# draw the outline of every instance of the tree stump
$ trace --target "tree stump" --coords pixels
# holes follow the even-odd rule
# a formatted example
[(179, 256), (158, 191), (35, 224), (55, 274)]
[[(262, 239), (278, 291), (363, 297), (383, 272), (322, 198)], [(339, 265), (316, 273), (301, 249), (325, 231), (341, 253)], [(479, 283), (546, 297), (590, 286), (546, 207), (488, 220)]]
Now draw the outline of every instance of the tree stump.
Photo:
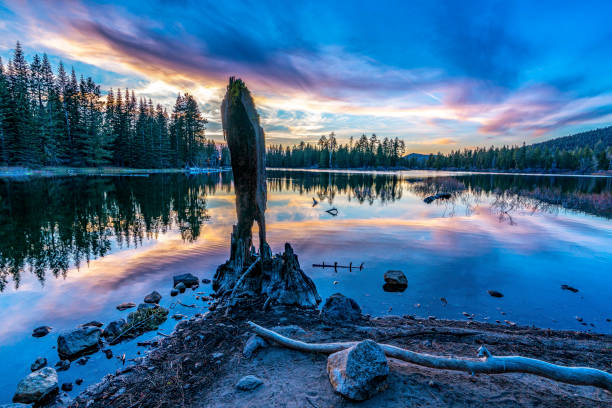
[[(301, 270), (298, 259), (290, 245), (285, 243), (285, 252), (274, 256), (266, 241), (265, 213), (267, 196), (265, 165), (265, 138), (253, 100), (248, 89), (242, 80), (231, 77), (221, 107), (223, 131), (230, 151), (236, 198), (237, 223), (232, 229), (229, 260), (218, 267), (213, 280), (213, 288), (218, 296), (232, 304), (236, 298), (247, 296), (265, 296), (270, 300), (282, 304), (310, 307), (316, 306), (321, 300), (311, 279)], [(253, 222), (257, 222), (259, 230), (259, 253), (253, 245), (252, 230)]]

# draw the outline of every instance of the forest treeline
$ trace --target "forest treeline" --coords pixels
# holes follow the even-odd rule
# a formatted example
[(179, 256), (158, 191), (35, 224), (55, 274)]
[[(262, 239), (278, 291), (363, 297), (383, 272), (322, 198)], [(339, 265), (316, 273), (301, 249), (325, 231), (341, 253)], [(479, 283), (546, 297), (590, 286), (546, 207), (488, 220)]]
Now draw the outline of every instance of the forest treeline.
[(0, 58), (0, 165), (21, 166), (98, 166), (109, 165), (140, 168), (156, 168), (229, 165), (229, 151), (205, 138), (206, 119), (202, 116), (196, 100), (189, 94), (179, 95), (171, 113), (159, 104), (154, 105), (151, 99), (137, 98), (134, 91), (109, 90), (103, 98), (99, 85), (90, 78), (78, 77), (73, 68), (69, 75), (61, 62), (54, 73), (46, 54), (34, 56), (31, 63), (26, 62), (21, 46), (18, 42), (12, 57), (5, 66)]
[(446, 154), (440, 153), (427, 155), (417, 154), (405, 155), (405, 143), (398, 139), (380, 139), (374, 134), (369, 138), (364, 134), (356, 141), (351, 137), (347, 144), (338, 144), (334, 134), (322, 137), (317, 144), (301, 143), (292, 147), (279, 145), (269, 147), (267, 154), (267, 165), (271, 167), (300, 168), (398, 168), (423, 169), (497, 170), (572, 171), (589, 172), (609, 169), (612, 156), (612, 126), (531, 145), (494, 147), (457, 150)]

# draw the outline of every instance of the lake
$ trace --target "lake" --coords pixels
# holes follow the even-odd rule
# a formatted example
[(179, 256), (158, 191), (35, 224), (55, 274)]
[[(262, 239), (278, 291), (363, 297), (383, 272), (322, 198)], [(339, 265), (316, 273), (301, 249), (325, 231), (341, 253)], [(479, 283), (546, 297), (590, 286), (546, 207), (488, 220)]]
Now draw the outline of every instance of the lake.
[[(465, 320), (463, 313), (474, 314), (474, 320), (564, 329), (612, 333), (610, 293), (612, 289), (612, 179), (603, 177), (479, 174), (411, 171), (390, 173), (268, 170), (267, 236), (273, 252), (280, 252), (285, 242), (291, 243), (305, 272), (313, 278), (323, 299), (337, 291), (356, 300), (366, 315), (409, 315)], [(81, 176), (53, 178), (0, 179), (0, 357), (0, 404), (9, 402), (20, 379), (30, 372), (29, 365), (39, 356), (46, 357), (52, 367), (59, 359), (55, 349), (58, 333), (94, 319), (106, 323), (129, 314), (114, 307), (123, 302), (140, 303), (145, 295), (155, 289), (163, 295), (161, 305), (188, 316), (207, 311), (206, 304), (196, 299), (194, 290), (171, 298), (172, 276), (188, 272), (211, 280), (217, 267), (228, 258), (230, 233), (236, 217), (231, 172), (206, 175), (160, 174), (139, 177)], [(123, 365), (120, 360), (95, 353), (84, 366), (73, 362), (70, 370), (59, 373), (60, 383), (84, 378), (83, 385), (74, 387), (73, 396)], [(402, 270), (408, 278), (408, 288), (402, 292), (385, 292), (383, 276), (387, 270)], [(145, 351), (135, 343), (157, 336), (154, 332), (111, 347), (114, 354), (134, 358)], [(32, 329), (43, 324), (54, 327), (52, 333), (42, 338), (31, 337)], [(364, 266), (354, 270), (312, 267), (317, 263)], [(426, 203), (423, 199), (437, 193), (451, 193), (451, 197)], [(170, 334), (176, 322), (170, 318), (158, 330)], [(503, 298), (489, 296), (488, 289), (502, 292)], [(578, 289), (577, 293), (560, 289), (563, 284)], [(201, 285), (198, 291), (211, 292), (211, 285)], [(325, 211), (336, 208), (336, 216)]]

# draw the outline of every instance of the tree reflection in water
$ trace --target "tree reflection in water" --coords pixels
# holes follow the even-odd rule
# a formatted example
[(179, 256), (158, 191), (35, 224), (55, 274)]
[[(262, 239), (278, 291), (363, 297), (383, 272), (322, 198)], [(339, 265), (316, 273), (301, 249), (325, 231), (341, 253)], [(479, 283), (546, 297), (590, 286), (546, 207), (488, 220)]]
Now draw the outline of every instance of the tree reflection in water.
[[(68, 268), (110, 253), (113, 243), (118, 247), (135, 247), (172, 229), (178, 230), (183, 240), (189, 242), (197, 239), (203, 224), (209, 220), (207, 197), (218, 192), (232, 193), (231, 172), (211, 175), (186, 176), (182, 174), (160, 174), (147, 177), (74, 177), (15, 180), (0, 179), (0, 290), (4, 290), (11, 278), (18, 287), (24, 270), (29, 270), (43, 283), (47, 272), (56, 277), (65, 276)], [(457, 207), (464, 207), (467, 215), (485, 201), (500, 221), (514, 223), (513, 214), (542, 212), (555, 213), (564, 208), (612, 219), (612, 178), (500, 175), (486, 174), (417, 178), (405, 174), (308, 172), (268, 171), (268, 187), (272, 196), (276, 192), (292, 192), (332, 204), (339, 196), (362, 205), (388, 205), (400, 200), (408, 193), (421, 199), (437, 193), (451, 193), (451, 199), (434, 201), (431, 205), (444, 207), (443, 216), (454, 216)]]

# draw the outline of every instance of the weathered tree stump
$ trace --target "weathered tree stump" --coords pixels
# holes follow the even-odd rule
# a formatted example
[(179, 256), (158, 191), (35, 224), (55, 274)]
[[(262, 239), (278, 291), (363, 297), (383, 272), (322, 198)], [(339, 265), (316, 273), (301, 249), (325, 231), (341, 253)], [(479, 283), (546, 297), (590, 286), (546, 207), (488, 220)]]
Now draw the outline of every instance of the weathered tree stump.
[[(230, 152), (236, 198), (237, 223), (234, 227), (231, 235), (230, 256), (228, 261), (218, 267), (213, 280), (213, 288), (218, 296), (230, 306), (234, 304), (237, 298), (248, 296), (266, 296), (269, 300), (282, 304), (310, 307), (317, 305), (321, 300), (311, 279), (301, 270), (298, 259), (290, 245), (286, 243), (284, 253), (273, 256), (271, 250), (266, 241), (265, 213), (267, 197), (265, 166), (265, 138), (253, 100), (246, 86), (242, 80), (231, 77), (221, 107), (223, 130)], [(259, 254), (253, 245), (252, 227), (256, 221), (259, 229)]]

